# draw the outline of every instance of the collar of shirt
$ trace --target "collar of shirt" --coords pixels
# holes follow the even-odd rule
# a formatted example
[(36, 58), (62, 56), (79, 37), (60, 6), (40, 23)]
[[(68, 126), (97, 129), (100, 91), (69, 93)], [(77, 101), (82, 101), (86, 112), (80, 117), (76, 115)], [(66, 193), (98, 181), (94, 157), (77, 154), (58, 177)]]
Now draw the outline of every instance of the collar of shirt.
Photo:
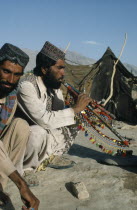
[(4, 103), (5, 105), (6, 99), (7, 98), (2, 98), (1, 100), (0, 98), (0, 110), (1, 112), (1, 107)]
[(0, 105), (3, 105), (6, 101), (6, 97), (1, 99), (0, 100)]

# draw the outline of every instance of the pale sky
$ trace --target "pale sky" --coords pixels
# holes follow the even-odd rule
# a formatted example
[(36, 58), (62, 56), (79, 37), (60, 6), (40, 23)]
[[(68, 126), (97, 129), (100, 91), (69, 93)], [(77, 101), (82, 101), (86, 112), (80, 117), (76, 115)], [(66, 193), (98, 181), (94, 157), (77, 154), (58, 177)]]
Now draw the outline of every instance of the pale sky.
[(97, 60), (101, 58), (108, 46), (109, 46), (117, 57), (119, 56), (124, 40), (125, 33), (127, 33), (128, 37), (124, 51), (121, 58), (121, 61), (137, 66), (137, 0), (62, 0), (0, 0), (0, 46), (7, 42), (15, 45), (21, 48), (27, 48), (31, 50), (40, 50), (46, 41), (49, 41), (58, 47), (65, 48), (70, 41), (71, 43), (69, 50), (77, 52), (83, 55)]

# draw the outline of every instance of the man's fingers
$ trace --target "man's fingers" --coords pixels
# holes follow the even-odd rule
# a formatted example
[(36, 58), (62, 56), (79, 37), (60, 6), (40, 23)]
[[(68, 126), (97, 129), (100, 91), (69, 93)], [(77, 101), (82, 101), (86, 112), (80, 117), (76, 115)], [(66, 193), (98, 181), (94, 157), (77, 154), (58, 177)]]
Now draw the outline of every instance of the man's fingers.
[(28, 208), (24, 206), (22, 206), (22, 210), (37, 210), (38, 208), (37, 207), (35, 208), (32, 207)]
[(82, 100), (86, 99), (92, 101), (92, 99), (86, 94), (83, 93), (79, 95), (79, 99), (84, 99)]
[(26, 210), (28, 209), (24, 206), (22, 206), (22, 210)]

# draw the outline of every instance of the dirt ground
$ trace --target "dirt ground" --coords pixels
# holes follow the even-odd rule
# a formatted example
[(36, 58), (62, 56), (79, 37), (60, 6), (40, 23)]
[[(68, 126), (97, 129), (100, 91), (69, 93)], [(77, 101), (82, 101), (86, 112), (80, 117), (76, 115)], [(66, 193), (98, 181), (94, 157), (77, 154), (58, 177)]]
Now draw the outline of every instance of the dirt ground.
[[(125, 166), (108, 165), (100, 163), (107, 158), (112, 159), (116, 162), (115, 158), (109, 155), (102, 153), (100, 149), (94, 145), (88, 140), (90, 138), (84, 136), (84, 132), (80, 132), (68, 154), (64, 155), (67, 157), (76, 162), (76, 163), (72, 168), (60, 170), (57, 169), (47, 168), (46, 171), (38, 172), (37, 175), (40, 181), (40, 185), (36, 187), (31, 188), (34, 194), (39, 198), (40, 202), (40, 210), (107, 210), (133, 210), (137, 209), (137, 151), (137, 126), (130, 126), (120, 122), (116, 122), (114, 126), (121, 135), (126, 136), (133, 139), (131, 142), (131, 149), (133, 149), (134, 156), (129, 159), (128, 162), (133, 163), (133, 166), (127, 166), (125, 163)], [(22, 206), (22, 202), (19, 195), (18, 190), (11, 181), (10, 183), (9, 181), (6, 191), (10, 196), (11, 202), (6, 206), (0, 209), (7, 210), (20, 210)], [(80, 182), (83, 181), (90, 195), (88, 199), (84, 200), (80, 200), (73, 196), (68, 187), (70, 182)], [(119, 157), (118, 164), (121, 160)], [(125, 161), (126, 164), (126, 158)]]

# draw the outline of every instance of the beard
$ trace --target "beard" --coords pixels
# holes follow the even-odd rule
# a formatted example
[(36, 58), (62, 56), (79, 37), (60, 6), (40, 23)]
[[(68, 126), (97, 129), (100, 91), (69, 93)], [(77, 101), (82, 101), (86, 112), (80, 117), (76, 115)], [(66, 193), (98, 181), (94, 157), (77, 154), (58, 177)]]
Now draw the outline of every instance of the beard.
[(48, 88), (55, 89), (59, 89), (62, 83), (60, 80), (63, 80), (64, 76), (60, 77), (61, 78), (56, 79), (53, 73), (49, 70), (48, 72), (47, 70), (46, 76), (43, 77), (43, 81), (46, 87)]
[[(12, 84), (4, 81), (0, 81), (0, 96), (3, 97), (7, 96), (8, 94), (14, 90), (17, 86), (17, 84)], [(3, 85), (7, 85), (11, 87), (7, 87)]]

